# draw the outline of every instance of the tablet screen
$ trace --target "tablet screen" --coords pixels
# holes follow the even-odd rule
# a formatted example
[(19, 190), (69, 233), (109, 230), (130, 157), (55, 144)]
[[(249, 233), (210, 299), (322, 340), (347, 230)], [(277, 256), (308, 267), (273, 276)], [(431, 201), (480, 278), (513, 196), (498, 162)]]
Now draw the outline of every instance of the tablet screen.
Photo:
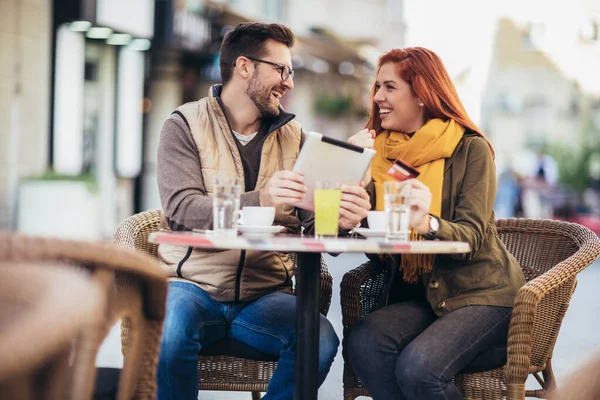
[(308, 189), (307, 194), (304, 199), (293, 205), (314, 212), (314, 189), (316, 181), (322, 180), (327, 181), (336, 181), (342, 184), (360, 184), (369, 167), (375, 151), (363, 148), (314, 132), (304, 133), (305, 137), (304, 143), (292, 171), (303, 175)]

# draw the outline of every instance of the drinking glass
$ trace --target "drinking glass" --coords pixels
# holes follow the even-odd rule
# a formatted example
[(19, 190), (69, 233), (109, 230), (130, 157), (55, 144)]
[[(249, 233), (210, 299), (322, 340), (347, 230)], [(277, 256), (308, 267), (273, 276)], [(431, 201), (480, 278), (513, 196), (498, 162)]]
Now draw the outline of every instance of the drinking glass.
[(236, 237), (238, 230), (238, 224), (241, 188), (239, 178), (235, 177), (215, 177), (213, 183), (213, 231), (217, 234), (229, 237)]
[(332, 238), (336, 238), (338, 233), (338, 228), (339, 214), (341, 199), (341, 183), (332, 181), (317, 181), (314, 192), (315, 222), (315, 235), (317, 239)]
[(397, 181), (388, 181), (384, 183), (384, 209), (387, 214), (387, 219), (386, 240), (409, 240), (410, 234), (410, 204), (412, 188), (410, 185)]

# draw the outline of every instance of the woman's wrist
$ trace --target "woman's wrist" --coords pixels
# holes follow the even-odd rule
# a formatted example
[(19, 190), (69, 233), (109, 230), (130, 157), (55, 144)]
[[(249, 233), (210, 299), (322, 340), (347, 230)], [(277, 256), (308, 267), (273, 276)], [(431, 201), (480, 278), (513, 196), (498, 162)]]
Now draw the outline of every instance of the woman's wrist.
[(429, 221), (431, 217), (428, 213), (426, 215), (421, 222), (415, 229), (419, 234), (424, 235), (428, 233), (429, 233), (430, 227), (430, 221)]

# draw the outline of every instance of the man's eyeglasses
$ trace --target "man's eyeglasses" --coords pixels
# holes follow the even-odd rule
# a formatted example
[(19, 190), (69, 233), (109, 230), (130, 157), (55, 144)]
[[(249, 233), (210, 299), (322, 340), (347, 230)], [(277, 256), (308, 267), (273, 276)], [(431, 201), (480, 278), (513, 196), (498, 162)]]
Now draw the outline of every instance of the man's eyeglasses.
[(277, 68), (280, 72), (282, 81), (286, 81), (289, 77), (293, 79), (295, 71), (293, 69), (286, 65), (268, 61), (261, 59), (245, 56), (247, 58), (253, 61), (258, 62), (259, 62), (271, 65)]

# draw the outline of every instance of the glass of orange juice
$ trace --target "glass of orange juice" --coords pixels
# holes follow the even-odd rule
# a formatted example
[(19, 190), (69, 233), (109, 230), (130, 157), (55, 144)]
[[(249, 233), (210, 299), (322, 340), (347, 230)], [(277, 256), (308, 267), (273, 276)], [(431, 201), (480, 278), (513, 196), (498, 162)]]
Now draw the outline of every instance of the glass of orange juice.
[(336, 238), (338, 233), (338, 228), (339, 214), (341, 199), (341, 183), (332, 181), (317, 181), (314, 192), (315, 224), (315, 235), (317, 239), (332, 238)]

